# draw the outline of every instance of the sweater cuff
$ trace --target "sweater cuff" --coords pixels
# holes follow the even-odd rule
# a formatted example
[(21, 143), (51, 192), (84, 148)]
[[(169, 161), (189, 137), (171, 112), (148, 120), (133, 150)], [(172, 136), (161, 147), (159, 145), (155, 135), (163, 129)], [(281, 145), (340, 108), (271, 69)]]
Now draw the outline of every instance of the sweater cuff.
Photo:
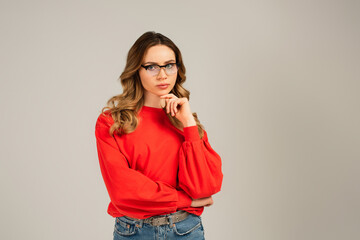
[(178, 210), (179, 208), (190, 207), (192, 202), (192, 198), (182, 190), (177, 190), (178, 196), (178, 201), (177, 206)]
[(183, 129), (185, 140), (186, 141), (195, 141), (200, 140), (200, 136), (199, 134), (197, 125), (193, 126), (185, 127)]

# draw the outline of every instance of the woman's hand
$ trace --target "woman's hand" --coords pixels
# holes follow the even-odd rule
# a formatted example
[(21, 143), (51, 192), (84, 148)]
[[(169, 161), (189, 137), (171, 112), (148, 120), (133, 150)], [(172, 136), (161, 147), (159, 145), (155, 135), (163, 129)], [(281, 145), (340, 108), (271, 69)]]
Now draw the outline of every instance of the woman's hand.
[(197, 199), (193, 199), (192, 204), (191, 202), (191, 207), (200, 207), (204, 206), (207, 207), (212, 205), (213, 204), (213, 200), (211, 196), (209, 197), (208, 197)]
[(165, 99), (166, 103), (166, 109), (167, 113), (171, 113), (171, 115), (176, 117), (177, 119), (183, 123), (184, 127), (195, 125), (193, 126), (197, 125), (190, 109), (190, 105), (188, 100), (186, 97), (180, 98), (177, 97), (173, 94), (166, 94), (159, 97), (162, 99)]

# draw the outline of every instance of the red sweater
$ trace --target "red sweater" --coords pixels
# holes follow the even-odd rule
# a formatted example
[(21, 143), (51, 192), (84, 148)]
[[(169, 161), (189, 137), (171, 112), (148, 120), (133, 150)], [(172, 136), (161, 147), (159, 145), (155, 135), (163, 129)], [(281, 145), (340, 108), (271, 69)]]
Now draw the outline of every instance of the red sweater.
[(104, 115), (100, 114), (96, 122), (95, 133), (101, 173), (111, 200), (108, 206), (108, 214), (114, 217), (120, 217), (126, 215), (130, 217), (142, 219), (156, 215), (163, 215), (175, 212), (179, 210), (184, 210), (199, 216), (203, 213), (204, 207), (191, 207), (192, 198), (196, 199), (210, 196), (220, 191), (223, 179), (221, 158), (212, 148), (209, 143), (206, 131), (201, 139), (196, 126), (185, 127), (182, 131), (172, 125), (163, 109), (143, 106), (138, 113), (139, 122), (135, 131), (129, 134), (119, 135), (114, 133), (114, 138), (109, 133), (109, 129), (114, 121), (108, 111)]

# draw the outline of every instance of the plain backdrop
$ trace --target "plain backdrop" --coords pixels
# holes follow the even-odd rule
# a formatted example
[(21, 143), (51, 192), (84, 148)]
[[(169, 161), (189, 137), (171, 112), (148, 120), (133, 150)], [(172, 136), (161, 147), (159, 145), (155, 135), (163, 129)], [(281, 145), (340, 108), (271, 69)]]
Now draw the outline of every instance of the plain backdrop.
[(160, 32), (174, 41), (182, 52), (187, 72), (186, 88), (190, 90), (190, 106), (207, 130), (211, 146), (222, 157), (224, 178), (222, 190), (213, 196), (214, 205), (205, 208), (202, 217), (207, 240), (230, 239), (264, 240), (351, 240), (360, 238), (360, 126), (359, 68), (360, 58), (360, 1), (283, 1), (279, 0), (267, 1), (95, 1), (91, 0), (33, 1), (10, 1), (0, 0), (0, 96), (1, 100), (0, 169), (1, 185), (0, 224), (0, 239), (56, 240), (65, 239), (84, 239), (88, 240), (113, 239), (114, 218), (106, 213), (109, 199), (100, 171), (97, 155), (94, 131), (96, 118), (109, 98), (122, 92), (119, 77), (124, 68), (127, 52), (136, 39), (146, 31)]

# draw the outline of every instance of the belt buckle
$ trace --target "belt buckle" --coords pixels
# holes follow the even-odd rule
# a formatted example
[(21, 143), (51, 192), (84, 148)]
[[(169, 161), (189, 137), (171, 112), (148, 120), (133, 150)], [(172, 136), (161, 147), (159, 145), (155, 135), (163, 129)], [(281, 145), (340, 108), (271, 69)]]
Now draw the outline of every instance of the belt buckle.
[[(154, 217), (150, 217), (149, 219), (149, 223), (154, 226), (154, 221), (157, 219)], [(165, 224), (170, 224), (170, 216), (165, 216), (166, 221), (167, 220)], [(163, 225), (162, 223), (161, 225)]]
[(170, 224), (170, 220), (171, 216), (169, 215), (170, 216), (166, 216), (166, 224)]
[(150, 217), (149, 220), (149, 224), (153, 225), (153, 223), (154, 217)]

